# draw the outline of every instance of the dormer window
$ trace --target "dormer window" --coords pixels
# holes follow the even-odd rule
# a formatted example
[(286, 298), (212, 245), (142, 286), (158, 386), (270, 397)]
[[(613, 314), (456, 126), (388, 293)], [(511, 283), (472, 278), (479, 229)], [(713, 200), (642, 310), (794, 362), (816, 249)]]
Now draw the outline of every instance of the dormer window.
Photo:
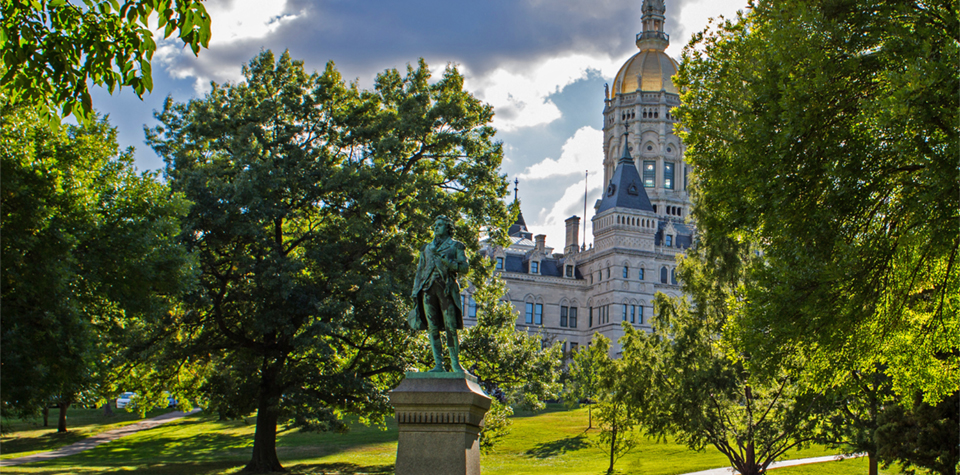
[(503, 257), (497, 257), (496, 260), (496, 270), (503, 270), (504, 266), (504, 261)]
[(665, 246), (670, 247), (672, 247), (673, 243), (673, 236), (671, 235), (666, 235), (665, 238)]
[(539, 262), (537, 261), (532, 261), (531, 263), (530, 272), (534, 274), (538, 274), (539, 272)]
[(569, 278), (575, 277), (574, 276), (574, 266), (572, 265), (566, 265), (565, 268), (565, 276)]

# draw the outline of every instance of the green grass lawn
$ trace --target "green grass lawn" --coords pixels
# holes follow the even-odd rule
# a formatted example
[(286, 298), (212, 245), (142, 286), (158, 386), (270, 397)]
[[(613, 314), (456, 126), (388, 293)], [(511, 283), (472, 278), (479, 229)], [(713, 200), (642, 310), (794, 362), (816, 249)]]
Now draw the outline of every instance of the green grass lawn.
[[(210, 415), (200, 413), (195, 415), (120, 439), (80, 454), (50, 461), (4, 468), (3, 474), (119, 473), (132, 472), (143, 474), (228, 474), (238, 472), (249, 458), (255, 419), (223, 422)], [(598, 430), (586, 431), (587, 413), (585, 409), (565, 410), (562, 406), (552, 405), (538, 414), (519, 413), (513, 419), (512, 430), (492, 452), (481, 457), (482, 470), (485, 475), (548, 474), (603, 474), (609, 457), (594, 445)], [(385, 428), (357, 426), (346, 434), (323, 433), (303, 433), (291, 430), (281, 431), (278, 438), (278, 453), (282, 463), (292, 474), (392, 474), (396, 450), (397, 428), (391, 420)], [(618, 472), (626, 474), (677, 474), (726, 466), (726, 458), (713, 449), (698, 453), (677, 444), (644, 439), (640, 445), (617, 463)], [(776, 470), (782, 475), (815, 473), (866, 474), (866, 461), (831, 462), (830, 471), (817, 471), (817, 465)], [(787, 458), (813, 457), (832, 453), (822, 448), (814, 447), (790, 454)], [(1, 445), (5, 457), (23, 455), (4, 438)]]
[[(2, 431), (0, 438), (0, 459), (26, 456), (34, 453), (53, 450), (108, 430), (118, 428), (141, 420), (137, 414), (123, 409), (113, 409), (113, 416), (103, 416), (103, 409), (80, 409), (72, 408), (67, 411), (67, 433), (56, 433), (58, 409), (51, 409), (47, 427), (43, 427), (41, 418), (24, 420), (4, 418), (0, 419), (0, 427)], [(158, 409), (147, 413), (147, 417), (152, 417), (171, 411), (171, 409)]]

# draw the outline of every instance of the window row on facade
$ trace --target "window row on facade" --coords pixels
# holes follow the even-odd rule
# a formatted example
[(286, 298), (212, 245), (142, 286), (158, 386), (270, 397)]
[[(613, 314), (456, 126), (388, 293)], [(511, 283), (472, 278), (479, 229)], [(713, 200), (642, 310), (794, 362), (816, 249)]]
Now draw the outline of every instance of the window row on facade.
[[(660, 283), (677, 285), (675, 268), (668, 269), (666, 266), (661, 266), (660, 273)], [(594, 284), (594, 275), (597, 279), (596, 282), (600, 282), (604, 281), (604, 270), (608, 281), (611, 277), (611, 267), (599, 270), (595, 273), (590, 273), (590, 284)], [(631, 270), (629, 266), (622, 266), (622, 279), (631, 280)], [(645, 276), (644, 267), (637, 268), (637, 280), (643, 281)], [(665, 235), (665, 246), (672, 246), (672, 235)]]

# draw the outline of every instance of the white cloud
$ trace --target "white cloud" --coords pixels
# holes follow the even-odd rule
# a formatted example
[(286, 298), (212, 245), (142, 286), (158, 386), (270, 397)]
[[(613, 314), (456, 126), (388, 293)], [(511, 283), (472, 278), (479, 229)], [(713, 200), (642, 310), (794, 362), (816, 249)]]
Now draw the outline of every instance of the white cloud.
[(543, 208), (535, 220), (528, 221), (528, 225), (531, 230), (535, 230), (535, 234), (547, 234), (547, 245), (554, 248), (556, 252), (563, 252), (566, 237), (565, 220), (574, 215), (581, 217), (579, 233), (579, 239), (581, 243), (586, 242), (589, 247), (593, 240), (592, 231), (592, 226), (589, 221), (594, 216), (593, 203), (600, 197), (602, 185), (601, 180), (594, 172), (590, 175), (588, 183), (589, 187), (587, 195), (586, 236), (584, 236), (584, 204), (585, 180), (581, 179), (567, 187), (562, 197), (549, 208)]
[(223, 45), (247, 39), (258, 39), (263, 38), (273, 32), (285, 22), (295, 19), (297, 15), (282, 15), (287, 5), (287, 0), (276, 0), (265, 2), (261, 0), (245, 0), (217, 1), (211, 0), (206, 3), (206, 8), (212, 20), (210, 46)]
[(746, 10), (747, 2), (743, 0), (689, 0), (682, 5), (679, 19), (684, 35), (680, 43), (677, 43), (676, 55), (679, 56), (679, 51), (683, 48), (693, 35), (701, 31), (707, 26), (710, 19), (714, 19), (714, 26), (719, 20), (720, 15), (729, 20), (735, 20), (737, 10)]
[[(235, 61), (233, 55), (224, 52), (232, 51), (238, 43), (264, 39), (284, 24), (296, 19), (302, 13), (295, 15), (283, 13), (287, 6), (287, 0), (278, 0), (267, 2), (259, 0), (210, 0), (204, 4), (211, 18), (211, 36), (209, 48), (202, 50), (196, 58), (190, 49), (185, 47), (175, 34), (168, 38), (158, 42), (158, 48), (155, 55), (155, 63), (162, 65), (169, 76), (179, 79), (194, 78), (194, 90), (199, 95), (209, 91), (209, 81), (238, 81), (242, 79), (240, 63)], [(157, 29), (154, 35), (158, 38), (162, 37), (162, 31)]]
[(589, 126), (584, 126), (564, 143), (560, 157), (556, 159), (547, 158), (529, 167), (517, 176), (522, 179), (541, 179), (556, 176), (576, 174), (581, 174), (585, 170), (599, 166), (603, 160), (603, 132)]
[(473, 92), (481, 99), (495, 107), (496, 113), (493, 123), (499, 130), (508, 131), (549, 123), (561, 117), (560, 111), (548, 96), (561, 90), (568, 85), (587, 76), (589, 70), (596, 70), (606, 77), (612, 77), (622, 61), (603, 57), (577, 54), (547, 59), (531, 67), (519, 67), (515, 64), (506, 64), (481, 77), (470, 76), (469, 71), (464, 71), (466, 78), (465, 87)]

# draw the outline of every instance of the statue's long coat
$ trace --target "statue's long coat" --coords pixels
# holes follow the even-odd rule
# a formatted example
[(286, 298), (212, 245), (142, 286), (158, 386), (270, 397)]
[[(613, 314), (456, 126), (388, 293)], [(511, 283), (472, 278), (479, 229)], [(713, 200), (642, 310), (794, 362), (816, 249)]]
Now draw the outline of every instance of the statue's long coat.
[[(432, 242), (427, 243), (421, 250), (415, 278), (413, 293), (415, 297), (415, 308), (411, 310), (407, 316), (408, 324), (415, 330), (426, 330), (428, 326), (423, 303), (423, 294), (428, 289), (424, 288), (439, 259), (439, 255), (446, 255), (451, 261), (456, 262), (460, 272), (465, 271), (467, 264), (464, 249), (464, 244), (452, 239), (447, 239), (435, 250)], [(456, 276), (447, 271), (444, 275), (444, 295), (453, 301), (456, 317), (457, 329), (463, 329), (463, 312), (459, 286)], [(441, 330), (446, 329), (442, 318), (438, 325)]]

